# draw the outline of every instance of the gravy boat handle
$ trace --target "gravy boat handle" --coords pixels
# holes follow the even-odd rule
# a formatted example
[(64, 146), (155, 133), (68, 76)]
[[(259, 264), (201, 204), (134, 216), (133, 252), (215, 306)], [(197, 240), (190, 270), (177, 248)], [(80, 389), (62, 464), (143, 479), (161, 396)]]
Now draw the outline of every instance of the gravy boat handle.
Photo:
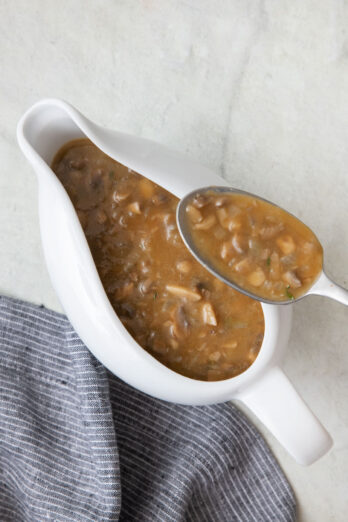
[(322, 272), (319, 278), (309, 291), (307, 295), (313, 294), (314, 295), (318, 295), (328, 297), (339, 302), (348, 306), (348, 290), (344, 288), (338, 284), (334, 282), (322, 271)]
[(298, 394), (289, 380), (280, 368), (276, 366), (270, 369), (244, 392), (237, 396), (265, 425), (298, 463), (309, 466), (329, 451), (333, 443), (332, 438)]

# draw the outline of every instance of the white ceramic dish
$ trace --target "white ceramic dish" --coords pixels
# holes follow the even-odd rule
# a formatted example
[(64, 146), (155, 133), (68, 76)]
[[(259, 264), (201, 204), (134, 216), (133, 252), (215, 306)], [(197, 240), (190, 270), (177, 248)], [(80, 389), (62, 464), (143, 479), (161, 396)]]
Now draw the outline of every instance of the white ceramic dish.
[(303, 464), (310, 464), (326, 453), (332, 445), (330, 436), (300, 397), (280, 368), (282, 358), (291, 328), (291, 308), (262, 304), (265, 321), (265, 335), (259, 355), (251, 367), (241, 375), (224, 381), (214, 382), (196, 381), (178, 374), (165, 367), (139, 346), (125, 329), (113, 310), (101, 283), (82, 229), (69, 197), (49, 166), (57, 150), (66, 142), (72, 139), (86, 136), (108, 155), (167, 189), (180, 198), (190, 191), (205, 185), (227, 185), (226, 181), (200, 165), (156, 143), (99, 127), (90, 121), (70, 105), (60, 100), (48, 99), (36, 104), (26, 112), (19, 122), (17, 132), (20, 147), (36, 172), (39, 186), (39, 209), (42, 240), (46, 261), (52, 282), (67, 316), (83, 341), (91, 351), (109, 370), (134, 387), (148, 394), (167, 401), (196, 405), (210, 404), (236, 399), (242, 401), (257, 415), (297, 461)]

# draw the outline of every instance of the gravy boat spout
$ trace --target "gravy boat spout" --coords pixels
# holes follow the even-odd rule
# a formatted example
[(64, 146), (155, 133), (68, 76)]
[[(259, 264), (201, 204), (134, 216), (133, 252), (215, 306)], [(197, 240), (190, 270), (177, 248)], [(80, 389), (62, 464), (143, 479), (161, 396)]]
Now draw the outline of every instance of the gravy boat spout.
[(259, 354), (254, 363), (243, 373), (231, 379), (213, 382), (198, 381), (181, 375), (165, 367), (142, 348), (131, 336), (120, 321), (110, 303), (101, 282), (86, 239), (74, 208), (64, 188), (50, 167), (53, 157), (62, 145), (73, 139), (86, 137), (110, 157), (148, 178), (180, 198), (190, 191), (206, 185), (227, 185), (226, 181), (199, 164), (156, 143), (140, 138), (102, 128), (89, 120), (67, 102), (47, 98), (37, 103), (24, 114), (18, 125), (17, 134), (20, 147), (37, 174), (39, 189), (39, 217), (44, 254), (52, 282), (64, 310), (77, 333), (93, 354), (113, 373), (132, 386), (154, 397), (173, 402), (195, 405), (211, 404), (236, 399), (243, 401), (267, 426), (299, 463), (310, 464), (326, 453), (332, 445), (330, 436), (297, 393), (279, 367), (288, 339), (291, 327), (291, 308), (262, 304), (265, 323), (265, 334)]

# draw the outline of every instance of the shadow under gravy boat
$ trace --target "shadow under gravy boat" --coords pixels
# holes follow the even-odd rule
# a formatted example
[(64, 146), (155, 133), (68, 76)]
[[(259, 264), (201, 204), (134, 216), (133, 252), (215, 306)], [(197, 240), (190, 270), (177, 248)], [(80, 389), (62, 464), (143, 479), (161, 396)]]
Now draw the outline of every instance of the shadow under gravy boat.
[(90, 350), (110, 371), (129, 384), (145, 393), (167, 401), (193, 405), (211, 404), (237, 399), (247, 405), (300, 464), (309, 465), (326, 453), (332, 445), (331, 437), (297, 393), (279, 366), (288, 341), (291, 325), (292, 307), (262, 304), (265, 322), (265, 334), (259, 354), (254, 362), (244, 373), (226, 380), (214, 382), (203, 382), (183, 376), (167, 368), (148, 353), (132, 338), (115, 313), (104, 290), (83, 231), (73, 206), (64, 188), (50, 167), (54, 155), (63, 144), (72, 139), (87, 137), (102, 151), (122, 164), (143, 175), (180, 198), (192, 190), (209, 185), (229, 185), (226, 181), (203, 166), (154, 142), (103, 128), (90, 121), (68, 103), (55, 99), (45, 99), (32, 106), (23, 116), (18, 125), (17, 134), (20, 147), (37, 174), (39, 189), (39, 210), (42, 241), (49, 274), (65, 313), (79, 336)]

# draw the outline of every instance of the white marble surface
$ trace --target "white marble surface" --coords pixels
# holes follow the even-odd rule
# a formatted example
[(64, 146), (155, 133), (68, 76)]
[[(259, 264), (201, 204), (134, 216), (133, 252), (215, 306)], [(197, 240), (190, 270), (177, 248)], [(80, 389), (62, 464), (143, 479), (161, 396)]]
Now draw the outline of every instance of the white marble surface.
[[(348, 3), (342, 0), (118, 0), (110, 1), (0, 0), (0, 98), (1, 108), (0, 131), (0, 292), (60, 309), (46, 272), (40, 244), (37, 211), (36, 180), (16, 144), (15, 127), (21, 113), (40, 97), (53, 96), (65, 98), (99, 123), (160, 141), (188, 154), (222, 173), (236, 186), (254, 191), (287, 207), (315, 229), (325, 247), (327, 267), (341, 284), (348, 284)], [(297, 388), (334, 437), (335, 447), (328, 456), (309, 468), (298, 466), (265, 430), (261, 429), (294, 488), (299, 506), (299, 520), (309, 522), (347, 521), (348, 494), (348, 310), (337, 303), (319, 298), (310, 298), (295, 306), (294, 329), (284, 367)]]

